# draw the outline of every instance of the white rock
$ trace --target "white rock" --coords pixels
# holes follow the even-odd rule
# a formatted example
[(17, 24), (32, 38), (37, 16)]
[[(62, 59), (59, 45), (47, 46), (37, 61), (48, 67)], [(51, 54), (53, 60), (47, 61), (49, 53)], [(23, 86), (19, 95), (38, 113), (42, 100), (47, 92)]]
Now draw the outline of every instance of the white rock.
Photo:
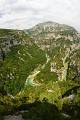
[(4, 119), (5, 120), (24, 120), (22, 117), (22, 115), (17, 115), (19, 116), (13, 115), (7, 115), (9, 116), (5, 116)]

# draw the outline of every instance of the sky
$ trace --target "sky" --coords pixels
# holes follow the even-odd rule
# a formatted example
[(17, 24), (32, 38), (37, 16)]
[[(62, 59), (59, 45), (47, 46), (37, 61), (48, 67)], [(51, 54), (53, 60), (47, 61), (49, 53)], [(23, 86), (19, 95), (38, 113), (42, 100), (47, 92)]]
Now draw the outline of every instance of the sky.
[(66, 24), (75, 27), (79, 32), (80, 30), (80, 0), (0, 0), (0, 28), (4, 28), (17, 29), (26, 29), (30, 28), (35, 25), (42, 22), (50, 21), (57, 22), (62, 24)]

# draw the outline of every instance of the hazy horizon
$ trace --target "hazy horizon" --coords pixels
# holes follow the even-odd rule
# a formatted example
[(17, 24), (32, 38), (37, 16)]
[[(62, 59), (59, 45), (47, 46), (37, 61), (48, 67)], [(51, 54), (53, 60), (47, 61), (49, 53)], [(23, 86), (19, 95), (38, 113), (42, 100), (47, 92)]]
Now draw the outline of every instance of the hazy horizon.
[(80, 4), (80, 0), (49, 0), (0, 0), (0, 28), (13, 29), (28, 29), (36, 25), (36, 24), (48, 21), (56, 22), (61, 24), (65, 24), (73, 27), (80, 32)]

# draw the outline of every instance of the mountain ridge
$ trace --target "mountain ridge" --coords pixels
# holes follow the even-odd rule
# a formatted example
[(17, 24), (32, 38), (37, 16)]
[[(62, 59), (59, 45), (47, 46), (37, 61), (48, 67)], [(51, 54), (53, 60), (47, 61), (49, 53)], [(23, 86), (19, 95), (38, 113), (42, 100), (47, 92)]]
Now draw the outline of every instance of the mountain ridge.
[(26, 30), (25, 29), (25, 33), (29, 34), (37, 45), (42, 49), (44, 50), (47, 49), (47, 50), (50, 49), (49, 52), (51, 49), (50, 50), (51, 45), (49, 44), (54, 44), (53, 46), (57, 43), (58, 45), (57, 40), (58, 42), (61, 38), (62, 39), (66, 42), (69, 41), (67, 42), (71, 42), (71, 44), (79, 43), (80, 42), (79, 35), (76, 30), (72, 27), (62, 24), (60, 24), (53, 22), (44, 22), (46, 23), (42, 23), (38, 24), (30, 29)]

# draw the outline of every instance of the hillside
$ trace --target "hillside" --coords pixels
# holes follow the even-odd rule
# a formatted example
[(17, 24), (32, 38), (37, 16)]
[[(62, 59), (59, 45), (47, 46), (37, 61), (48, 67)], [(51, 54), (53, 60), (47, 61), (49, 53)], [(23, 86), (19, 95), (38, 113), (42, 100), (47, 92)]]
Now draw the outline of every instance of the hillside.
[[(44, 52), (37, 47), (28, 36), (29, 35), (24, 34), (24, 32), (22, 31), (2, 30), (1, 33), (1, 50), (2, 50), (4, 54), (1, 53), (2, 57), (6, 57), (4, 59), (3, 61), (1, 57), (0, 66), (0, 78), (1, 82), (0, 87), (1, 93), (3, 90), (3, 92), (5, 91), (7, 95), (9, 93), (14, 94), (20, 91), (24, 85), (25, 82), (27, 77), (31, 72), (32, 70), (33, 72), (34, 68), (38, 67), (39, 64), (43, 64), (46, 60), (46, 58)], [(4, 88), (3, 86), (4, 84)], [(3, 36), (5, 37), (2, 37)], [(5, 53), (5, 56), (4, 55)]]
[(18, 45), (30, 44), (32, 42), (28, 40), (30, 40), (29, 36), (24, 33), (24, 32), (20, 30), (16, 30), (4, 29), (0, 29), (0, 59), (2, 56), (1, 55), (5, 54), (10, 51), (11, 47)]
[[(65, 79), (65, 80), (67, 79), (62, 76), (64, 76), (68, 77), (67, 76), (68, 67), (75, 66), (74, 69), (77, 65), (78, 72), (80, 68), (79, 67), (79, 63), (80, 65), (79, 61), (76, 61), (75, 57), (76, 59), (76, 56), (78, 60), (79, 57), (80, 56), (76, 53), (80, 52), (80, 39), (78, 35), (78, 32), (73, 28), (69, 26), (62, 24), (60, 24), (52, 22), (44, 22), (46, 23), (41, 23), (37, 25), (31, 29), (27, 30), (27, 33), (32, 37), (34, 42), (44, 51), (49, 55), (50, 59), (49, 64), (48, 62), (48, 67), (49, 71), (45, 71), (47, 72), (51, 71), (49, 75), (48, 77), (50, 77), (50, 74), (51, 74), (52, 77), (54, 73), (58, 73), (57, 74), (59, 80), (61, 79)], [(66, 73), (65, 74), (65, 75), (62, 74)], [(71, 79), (73, 78), (68, 78)]]
[(17, 118), (20, 114), (24, 119), (37, 120), (54, 120), (67, 120), (79, 120), (80, 118), (80, 111), (79, 113), (80, 105), (80, 38), (78, 32), (72, 27), (63, 24), (59, 24), (54, 22), (44, 22), (46, 23), (41, 23), (28, 30), (14, 30), (0, 29), (0, 109), (1, 117), (3, 117), (2, 113), (4, 115), (8, 114), (17, 115)]
[(34, 40), (34, 42), (44, 50), (51, 52), (53, 47), (60, 46), (63, 41), (64, 43), (62, 44), (64, 48), (67, 47), (71, 46), (72, 48), (75, 43), (76, 43), (76, 44), (80, 42), (77, 31), (73, 28), (69, 26), (63, 24), (59, 24), (54, 22), (44, 22), (46, 23), (41, 23), (33, 27), (32, 29), (26, 30), (24, 31), (27, 32)]

